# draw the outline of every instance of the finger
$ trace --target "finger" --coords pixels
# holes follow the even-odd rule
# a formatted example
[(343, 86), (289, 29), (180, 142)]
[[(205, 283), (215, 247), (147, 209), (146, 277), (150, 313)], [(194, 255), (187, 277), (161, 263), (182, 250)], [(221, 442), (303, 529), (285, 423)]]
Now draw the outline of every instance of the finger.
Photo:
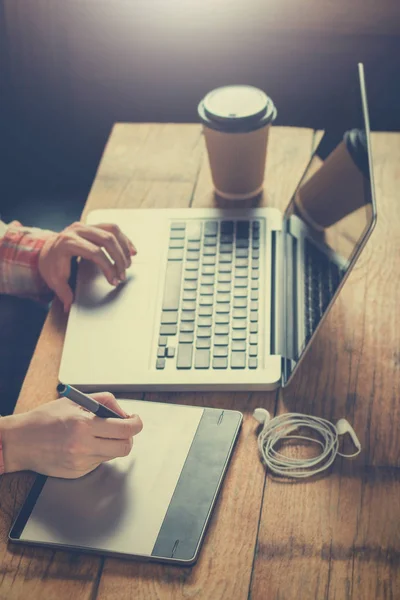
[(93, 417), (92, 430), (94, 437), (113, 439), (126, 439), (138, 434), (142, 430), (143, 426), (141, 419), (137, 414), (130, 417), (123, 419), (109, 418), (105, 419), (96, 417)]
[(100, 228), (115, 235), (124, 251), (126, 257), (131, 261), (131, 255), (135, 255), (137, 252), (135, 247), (129, 239), (121, 230), (117, 225), (113, 224), (107, 224), (102, 224), (96, 226)]
[(117, 286), (120, 282), (116, 268), (100, 247), (79, 236), (74, 236), (69, 237), (66, 248), (70, 256), (77, 256), (89, 260), (94, 263), (100, 268), (111, 285)]
[(114, 411), (122, 417), (124, 418), (128, 418), (131, 416), (123, 410), (119, 405), (113, 394), (109, 392), (103, 392), (99, 393), (95, 393), (90, 395), (100, 403)]
[(107, 252), (115, 264), (118, 273), (121, 279), (125, 279), (125, 269), (129, 267), (131, 263), (130, 256), (126, 257), (124, 252), (116, 236), (114, 236), (111, 232), (105, 231), (95, 227), (82, 226), (82, 228), (77, 231), (77, 234), (100, 247), (104, 247)]
[(73, 300), (73, 293), (67, 281), (61, 280), (54, 282), (53, 290), (62, 303), (64, 308), (64, 312), (68, 312), (72, 304)]
[(108, 439), (92, 438), (90, 444), (89, 450), (94, 460), (100, 460), (101, 462), (119, 457), (123, 457), (128, 456), (133, 446), (133, 439), (131, 437), (126, 439)]

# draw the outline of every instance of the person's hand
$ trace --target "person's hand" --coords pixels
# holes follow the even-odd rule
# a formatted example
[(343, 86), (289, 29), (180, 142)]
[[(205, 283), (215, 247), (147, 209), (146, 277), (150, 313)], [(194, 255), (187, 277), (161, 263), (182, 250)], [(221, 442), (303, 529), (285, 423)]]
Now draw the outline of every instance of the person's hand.
[(47, 403), (29, 412), (5, 417), (1, 421), (1, 427), (5, 472), (12, 472), (22, 470), (30, 470), (47, 475), (65, 478), (76, 478), (91, 472), (100, 464), (117, 457), (127, 456), (132, 449), (133, 437), (141, 431), (143, 426), (140, 417), (136, 415), (128, 416), (119, 406), (113, 395), (109, 393), (92, 394), (95, 399), (124, 417), (123, 419), (112, 418), (102, 419), (81, 408), (71, 401), (65, 398)]
[(54, 291), (63, 304), (65, 312), (69, 310), (73, 301), (73, 293), (68, 283), (71, 271), (71, 258), (76, 257), (81, 257), (93, 262), (100, 267), (110, 284), (116, 286), (126, 279), (125, 271), (131, 264), (131, 257), (136, 254), (136, 249), (127, 236), (123, 234), (118, 226), (114, 224), (103, 224), (91, 226), (78, 222), (69, 226), (60, 233), (49, 237), (40, 251), (38, 265), (40, 275), (50, 289)]

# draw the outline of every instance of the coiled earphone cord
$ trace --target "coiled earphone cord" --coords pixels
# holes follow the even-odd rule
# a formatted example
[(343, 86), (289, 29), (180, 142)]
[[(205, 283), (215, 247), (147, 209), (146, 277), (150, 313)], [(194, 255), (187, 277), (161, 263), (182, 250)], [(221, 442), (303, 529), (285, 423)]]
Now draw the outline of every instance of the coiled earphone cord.
[[(259, 407), (253, 414), (254, 418), (264, 426), (258, 436), (258, 447), (263, 463), (275, 474), (289, 478), (304, 478), (313, 476), (329, 468), (334, 461), (337, 455), (347, 458), (356, 457), (361, 451), (361, 445), (352, 427), (346, 419), (340, 419), (336, 425), (325, 419), (297, 413), (288, 413), (277, 416), (271, 419), (269, 412)], [(291, 440), (304, 441), (321, 446), (321, 451), (319, 455), (311, 458), (293, 458), (286, 456), (275, 449), (279, 442), (285, 442)], [(344, 454), (339, 452), (339, 436), (346, 434), (350, 435), (357, 450), (352, 454)], [(307, 428), (315, 433), (317, 437), (312, 437), (298, 433), (300, 428)]]

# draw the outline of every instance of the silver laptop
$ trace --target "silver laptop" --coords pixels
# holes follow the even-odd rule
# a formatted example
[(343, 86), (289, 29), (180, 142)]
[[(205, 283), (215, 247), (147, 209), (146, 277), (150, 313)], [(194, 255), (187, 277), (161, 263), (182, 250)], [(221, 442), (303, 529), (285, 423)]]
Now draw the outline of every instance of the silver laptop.
[(84, 389), (153, 390), (269, 390), (289, 383), (373, 229), (376, 219), (369, 134), (369, 125), (363, 66), (359, 65), (352, 110), (343, 110), (343, 124), (327, 129), (304, 174), (285, 214), (274, 208), (260, 208), (245, 210), (193, 209), (119, 209), (97, 210), (89, 214), (87, 223), (115, 222), (130, 237), (139, 250), (127, 275), (127, 282), (116, 289), (112, 288), (95, 265), (83, 261), (79, 267), (75, 299), (69, 318), (59, 376), (60, 380)]

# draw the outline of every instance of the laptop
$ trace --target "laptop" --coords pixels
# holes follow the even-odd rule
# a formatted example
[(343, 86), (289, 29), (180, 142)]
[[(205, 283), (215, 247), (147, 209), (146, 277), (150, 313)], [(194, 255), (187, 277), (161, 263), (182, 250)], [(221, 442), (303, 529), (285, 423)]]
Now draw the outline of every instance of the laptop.
[(363, 68), (360, 63), (354, 95), (343, 110), (343, 120), (336, 119), (335, 127), (328, 128), (314, 153), (284, 214), (274, 208), (234, 209), (115, 209), (95, 210), (88, 215), (87, 223), (112, 222), (118, 224), (139, 249), (127, 274), (127, 283), (112, 289), (95, 265), (83, 261), (79, 266), (75, 298), (69, 317), (58, 379), (82, 389), (140, 390), (270, 390), (290, 382), (373, 230), (376, 220), (368, 110)]

